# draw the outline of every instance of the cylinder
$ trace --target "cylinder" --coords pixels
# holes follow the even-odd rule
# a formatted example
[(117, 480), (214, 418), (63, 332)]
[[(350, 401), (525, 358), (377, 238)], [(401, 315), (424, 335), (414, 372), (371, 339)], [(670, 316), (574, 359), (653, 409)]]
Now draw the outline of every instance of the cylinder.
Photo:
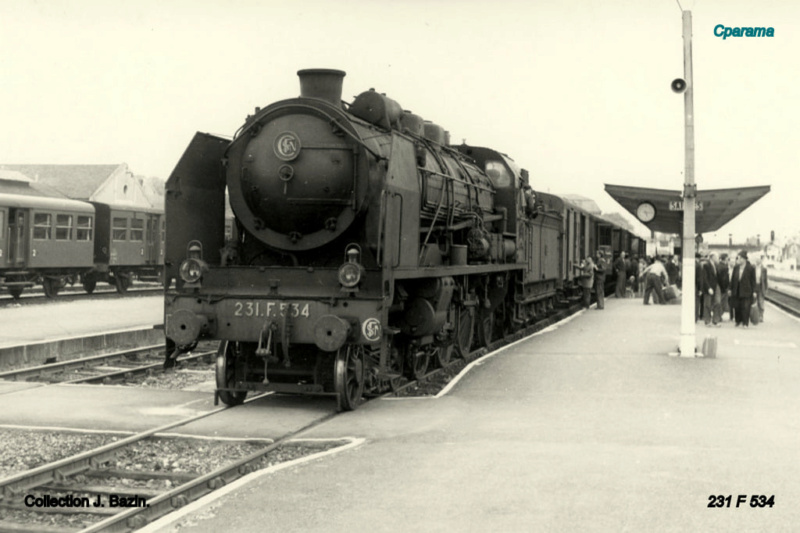
[(505, 258), (509, 258), (513, 257), (516, 253), (516, 245), (514, 241), (509, 239), (503, 239), (503, 251)]
[(403, 333), (409, 336), (416, 337), (431, 335), (440, 330), (445, 323), (446, 319), (446, 311), (437, 311), (429, 300), (417, 297), (406, 304), (405, 312), (400, 323), (400, 327)]
[(300, 80), (301, 97), (306, 98), (315, 98), (324, 100), (338, 107), (341, 106), (343, 79), (346, 74), (344, 71), (332, 69), (304, 69), (298, 71), (297, 74)]

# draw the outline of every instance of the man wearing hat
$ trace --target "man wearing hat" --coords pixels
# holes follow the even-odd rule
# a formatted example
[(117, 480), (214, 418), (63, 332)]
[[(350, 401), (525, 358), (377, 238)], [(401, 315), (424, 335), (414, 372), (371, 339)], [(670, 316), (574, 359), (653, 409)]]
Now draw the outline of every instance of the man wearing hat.
[(736, 265), (733, 270), (730, 287), (731, 295), (736, 301), (736, 310), (735, 314), (736, 326), (749, 327), (750, 309), (756, 294), (756, 284), (754, 267), (747, 260), (747, 253), (744, 249), (738, 253), (736, 260)]

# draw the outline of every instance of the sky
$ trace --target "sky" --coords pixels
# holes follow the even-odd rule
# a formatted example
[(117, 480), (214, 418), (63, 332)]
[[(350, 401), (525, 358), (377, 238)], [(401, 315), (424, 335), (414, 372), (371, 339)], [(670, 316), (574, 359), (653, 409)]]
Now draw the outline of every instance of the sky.
[[(714, 235), (705, 235), (707, 242), (742, 241), (759, 233), (764, 241), (773, 229), (779, 238), (800, 232), (800, 155), (800, 61), (800, 2), (777, 0), (497, 0), (293, 1), (119, 0), (0, 1), (0, 164), (105, 164), (126, 162), (135, 174), (167, 178), (196, 131), (231, 136), (255, 107), (300, 95), (296, 71), (305, 68), (337, 68), (345, 71), (343, 98), (348, 101), (371, 87), (448, 130), (453, 141), (498, 148), (530, 171), (533, 188), (558, 194), (580, 194), (594, 199), (604, 212), (625, 211), (603, 190), (606, 184), (682, 190), (684, 166), (684, 98), (670, 91), (670, 82), (684, 74), (681, 6), (692, 12), (695, 138), (695, 178), (699, 189), (771, 185), (771, 192)], [(774, 27), (773, 38), (719, 38), (713, 34), (716, 25)]]

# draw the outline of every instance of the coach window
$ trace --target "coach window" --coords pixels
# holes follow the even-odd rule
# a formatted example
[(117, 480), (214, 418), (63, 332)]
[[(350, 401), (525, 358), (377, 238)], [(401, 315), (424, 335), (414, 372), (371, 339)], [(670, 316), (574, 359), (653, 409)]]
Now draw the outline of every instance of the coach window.
[(112, 223), (112, 240), (117, 241), (123, 241), (127, 240), (127, 218), (115, 217)]
[(66, 215), (60, 214), (56, 216), (56, 232), (55, 234), (56, 240), (71, 240), (72, 235), (73, 215)]
[(81, 241), (91, 241), (93, 237), (93, 221), (92, 217), (88, 216), (77, 216), (76, 240)]
[(44, 213), (35, 213), (34, 216), (33, 238), (37, 240), (49, 240), (51, 236), (52, 215)]
[(130, 240), (139, 242), (143, 241), (144, 231), (144, 220), (140, 219), (131, 219)]

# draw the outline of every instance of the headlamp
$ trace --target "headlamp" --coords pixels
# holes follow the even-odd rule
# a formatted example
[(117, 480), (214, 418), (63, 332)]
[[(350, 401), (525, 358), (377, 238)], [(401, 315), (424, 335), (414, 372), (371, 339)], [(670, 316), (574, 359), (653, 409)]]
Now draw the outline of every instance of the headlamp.
[(352, 288), (358, 285), (361, 280), (362, 274), (362, 267), (357, 263), (348, 262), (341, 265), (338, 271), (338, 278), (341, 285), (346, 288)]
[(196, 258), (188, 258), (182, 262), (179, 270), (179, 274), (182, 280), (186, 283), (196, 283), (201, 279), (207, 267), (204, 261)]

